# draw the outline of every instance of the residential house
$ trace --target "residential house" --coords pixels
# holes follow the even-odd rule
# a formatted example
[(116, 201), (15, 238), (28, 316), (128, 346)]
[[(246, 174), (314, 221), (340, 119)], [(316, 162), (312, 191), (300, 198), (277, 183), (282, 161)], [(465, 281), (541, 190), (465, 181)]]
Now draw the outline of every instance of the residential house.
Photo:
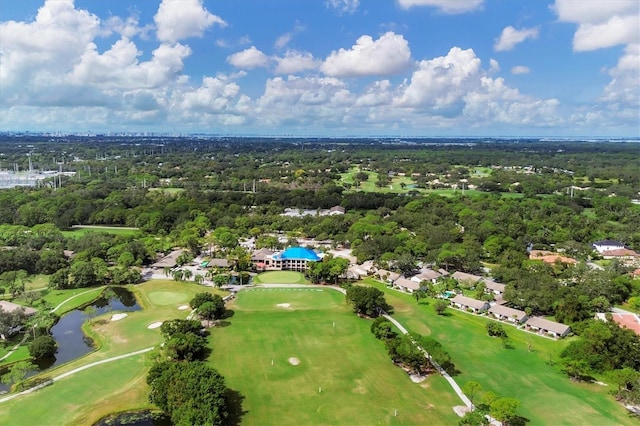
[(528, 319), (525, 323), (527, 329), (533, 331), (537, 332), (544, 335), (550, 335), (556, 338), (560, 338), (565, 337), (570, 333), (571, 329), (569, 326), (540, 317), (533, 316)]
[(410, 278), (413, 281), (420, 283), (424, 281), (428, 281), (434, 283), (435, 283), (438, 278), (442, 275), (438, 272), (434, 271), (430, 269), (426, 269), (424, 270), (423, 270), (418, 274)]
[(483, 277), (479, 276), (458, 271), (457, 271), (450, 276), (457, 280), (459, 284), (465, 287), (473, 287), (477, 283), (483, 279)]
[(633, 250), (626, 248), (622, 248), (620, 249), (608, 250), (600, 253), (604, 259), (614, 259), (629, 260), (633, 260), (640, 257), (640, 254), (639, 254)]
[(229, 263), (227, 259), (223, 258), (212, 258), (207, 261), (207, 267), (224, 268), (229, 268)]
[(486, 280), (485, 282), (484, 280), (485, 288), (485, 292), (489, 293), (493, 293), (495, 295), (501, 295), (504, 293), (506, 286), (505, 284), (495, 282), (495, 281), (490, 280)]
[(264, 271), (266, 267), (265, 262), (265, 257), (273, 255), (274, 251), (266, 248), (263, 248), (258, 250), (254, 251), (251, 257), (251, 261), (254, 269), (257, 271)]
[(484, 312), (488, 310), (490, 306), (488, 302), (475, 299), (471, 298), (461, 295), (457, 295), (450, 300), (452, 304), (460, 309), (465, 310), (469, 310), (476, 313)]
[(360, 265), (353, 265), (349, 266), (345, 274), (346, 279), (351, 279), (358, 280), (369, 275), (368, 270), (364, 267)]
[(503, 321), (510, 322), (516, 324), (522, 324), (528, 319), (528, 315), (523, 311), (515, 309), (501, 305), (495, 305), (490, 308), (488, 312), (493, 315), (497, 319)]
[(171, 253), (163, 257), (156, 262), (151, 265), (152, 268), (157, 269), (162, 269), (166, 267), (171, 268), (175, 268), (177, 265), (177, 258), (185, 251), (182, 249), (178, 249), (171, 252)]
[(399, 277), (400, 279), (401, 274), (389, 271), (382, 269), (381, 269), (376, 272), (376, 276), (378, 280), (386, 283), (391, 283), (395, 282)]
[(592, 246), (597, 252), (602, 254), (604, 252), (613, 250), (624, 249), (625, 245), (619, 241), (611, 240), (601, 240), (593, 243)]
[(393, 286), (398, 289), (405, 292), (412, 293), (420, 289), (421, 284), (409, 279), (401, 277), (393, 282)]
[[(0, 300), (0, 311), (3, 311), (9, 313), (16, 311), (22, 310), (27, 317), (34, 315), (38, 311), (30, 307), (26, 307), (8, 301)], [(18, 325), (8, 329), (6, 334), (0, 332), (0, 339), (5, 340), (9, 337), (18, 332), (22, 329), (22, 326)]]

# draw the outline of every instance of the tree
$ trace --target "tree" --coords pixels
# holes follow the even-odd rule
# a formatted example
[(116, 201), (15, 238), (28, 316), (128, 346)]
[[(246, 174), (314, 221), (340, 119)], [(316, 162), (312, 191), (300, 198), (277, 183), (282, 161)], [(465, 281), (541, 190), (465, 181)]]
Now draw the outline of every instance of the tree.
[(48, 335), (44, 335), (35, 338), (29, 345), (28, 348), (30, 356), (38, 360), (49, 358), (53, 357), (57, 351), (57, 344), (54, 338)]
[(393, 331), (392, 324), (387, 318), (383, 317), (377, 317), (373, 322), (371, 326), (371, 331), (377, 339), (382, 340), (393, 339), (398, 335)]
[(463, 393), (469, 398), (472, 403), (473, 403), (475, 397), (482, 391), (482, 387), (478, 382), (474, 381), (470, 381), (465, 383), (462, 388)]
[(174, 334), (180, 333), (184, 334), (189, 333), (200, 333), (201, 325), (198, 321), (193, 320), (173, 319), (175, 320), (166, 321), (161, 325), (160, 330), (163, 335), (167, 340), (171, 338)]
[(506, 338), (507, 334), (502, 325), (498, 323), (493, 321), (489, 321), (486, 325), (486, 329), (489, 336), (502, 338)]
[(183, 281), (185, 275), (183, 270), (179, 269), (176, 269), (172, 271), (172, 276), (175, 281)]
[(458, 424), (460, 426), (484, 426), (489, 425), (489, 421), (481, 411), (475, 410), (473, 411), (468, 411), (460, 420)]
[(438, 315), (444, 315), (447, 309), (448, 305), (448, 303), (444, 300), (440, 299), (435, 302), (434, 307), (435, 310)]
[(198, 334), (190, 332), (186, 333), (176, 332), (165, 343), (165, 349), (168, 357), (174, 360), (181, 361), (183, 360), (190, 361), (201, 358), (205, 350), (207, 342), (205, 338)]
[(347, 289), (346, 299), (348, 303), (352, 304), (354, 313), (364, 315), (371, 317), (378, 317), (381, 309), (388, 312), (393, 308), (386, 303), (383, 292), (373, 287), (357, 286), (352, 286)]
[(414, 291), (412, 295), (416, 300), (417, 303), (420, 304), (420, 300), (425, 299), (427, 296), (427, 292), (421, 289), (417, 289), (419, 290)]
[(149, 400), (170, 415), (172, 423), (176, 425), (205, 425), (220, 426), (224, 424), (228, 416), (227, 402), (225, 397), (227, 390), (223, 376), (203, 362), (190, 362), (186, 363), (168, 362), (163, 362), (154, 365), (150, 370), (147, 376), (147, 382), (150, 387)]
[(230, 276), (227, 274), (219, 274), (214, 276), (213, 281), (214, 285), (219, 288), (223, 286), (228, 284), (230, 280)]
[(56, 289), (65, 289), (69, 287), (69, 278), (70, 268), (63, 268), (53, 273), (49, 278), (49, 287)]
[(214, 296), (212, 293), (206, 292), (200, 292), (195, 295), (191, 300), (189, 304), (192, 309), (196, 309), (200, 307), (203, 303), (214, 300)]
[(15, 385), (24, 380), (31, 371), (37, 370), (38, 366), (27, 360), (19, 361), (13, 364), (7, 373), (1, 376), (1, 382), (10, 385)]
[(208, 324), (211, 320), (220, 319), (224, 315), (225, 311), (224, 303), (219, 295), (218, 297), (220, 304), (213, 301), (208, 301), (201, 304), (197, 310), (197, 314), (203, 319), (207, 320)]
[(516, 399), (507, 397), (502, 397), (497, 399), (490, 404), (490, 415), (497, 419), (506, 425), (516, 417), (516, 413), (521, 403)]

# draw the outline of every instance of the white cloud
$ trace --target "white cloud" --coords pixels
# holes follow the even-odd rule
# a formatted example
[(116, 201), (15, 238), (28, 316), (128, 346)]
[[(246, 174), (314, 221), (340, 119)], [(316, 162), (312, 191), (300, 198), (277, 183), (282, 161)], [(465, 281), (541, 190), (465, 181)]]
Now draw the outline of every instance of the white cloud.
[(214, 25), (224, 27), (228, 24), (221, 18), (212, 14), (203, 7), (201, 0), (163, 0), (159, 7), (154, 19), (157, 26), (157, 39), (164, 42), (174, 43), (178, 41), (190, 37), (201, 37), (208, 28)]
[(78, 62), (80, 56), (100, 31), (100, 21), (96, 16), (84, 10), (75, 9), (72, 0), (61, 1), (49, 0), (39, 9), (34, 21), (29, 23), (12, 21), (0, 23), (0, 49), (2, 53), (2, 65), (0, 69), (0, 80), (4, 91), (15, 85), (28, 85), (31, 78), (43, 81), (55, 81), (59, 79), (59, 74), (68, 70)]
[(309, 70), (316, 69), (320, 66), (321, 62), (313, 57), (312, 53), (306, 52), (301, 52), (293, 50), (288, 50), (283, 57), (274, 57), (273, 59), (276, 63), (275, 72), (279, 74), (293, 74)]
[(402, 93), (397, 101), (399, 106), (430, 108), (434, 113), (443, 115), (455, 114), (461, 110), (463, 96), (470, 90), (478, 84), (482, 71), (480, 66), (481, 62), (472, 49), (463, 50), (458, 47), (453, 47), (446, 56), (421, 61), (418, 65), (418, 69), (414, 72), (409, 83), (402, 88)]
[(326, 7), (336, 9), (340, 14), (345, 13), (352, 14), (358, 9), (359, 5), (359, 0), (326, 0), (325, 3)]
[(526, 74), (530, 73), (530, 68), (525, 66), (514, 66), (511, 70), (511, 74), (518, 75), (522, 74)]
[(499, 72), (501, 69), (500, 65), (498, 61), (492, 58), (490, 60), (490, 66), (489, 73), (492, 73)]
[(227, 58), (227, 62), (234, 66), (238, 68), (251, 69), (258, 67), (267, 67), (269, 63), (268, 57), (254, 46), (253, 46), (240, 52), (231, 55)]
[(437, 8), (444, 13), (451, 14), (455, 14), (464, 13), (478, 9), (483, 6), (484, 0), (397, 0), (397, 1), (401, 8), (406, 9), (416, 6), (431, 6)]
[(538, 28), (525, 28), (518, 30), (511, 26), (506, 26), (503, 30), (500, 37), (493, 46), (496, 51), (506, 51), (511, 50), (518, 44), (528, 39), (536, 39), (538, 36)]
[(305, 26), (300, 23), (301, 22), (296, 22), (292, 31), (283, 34), (277, 38), (273, 46), (278, 49), (282, 49), (286, 47), (293, 39), (295, 35), (305, 30)]
[(607, 86), (604, 91), (603, 100), (616, 104), (616, 108), (630, 108), (634, 113), (637, 124), (638, 122), (637, 109), (640, 104), (640, 44), (627, 45), (623, 56), (618, 61), (617, 65), (608, 72), (613, 79)]
[(464, 96), (464, 115), (472, 119), (475, 124), (484, 122), (513, 124), (521, 126), (548, 127), (561, 125), (561, 119), (558, 113), (559, 102), (555, 99), (542, 100), (523, 95), (516, 89), (507, 87), (502, 78), (494, 79), (487, 77), (481, 77), (479, 86)]
[(606, 22), (597, 24), (585, 23), (579, 26), (574, 36), (573, 46), (575, 51), (587, 51), (640, 41), (640, 20), (638, 15), (623, 16), (614, 16)]
[(557, 13), (559, 21), (577, 23), (578, 27), (573, 40), (573, 48), (577, 51), (584, 51), (610, 47), (621, 44), (628, 44), (637, 43), (640, 38), (640, 12), (637, 0), (584, 1), (580, 2), (569, 0), (556, 0), (552, 8)]
[(407, 69), (412, 65), (411, 54), (408, 43), (402, 35), (398, 35), (392, 32), (386, 32), (378, 40), (374, 40), (368, 35), (361, 36), (349, 50), (341, 49), (332, 52), (326, 59), (321, 68), (326, 75), (339, 77), (352, 76), (383, 75), (389, 75), (396, 74)]

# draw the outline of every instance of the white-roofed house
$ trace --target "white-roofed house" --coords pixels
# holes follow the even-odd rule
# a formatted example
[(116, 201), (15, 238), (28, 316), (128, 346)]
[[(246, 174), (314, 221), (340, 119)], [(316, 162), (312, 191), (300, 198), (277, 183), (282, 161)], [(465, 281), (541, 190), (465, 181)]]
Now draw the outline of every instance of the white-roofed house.
[(528, 319), (528, 315), (523, 311), (501, 305), (495, 305), (490, 308), (488, 312), (493, 315), (497, 319), (503, 321), (510, 322), (516, 324), (522, 324)]
[(557, 338), (561, 338), (567, 336), (572, 329), (567, 325), (548, 320), (544, 318), (535, 316), (528, 319), (525, 324), (527, 329), (533, 331), (537, 332), (543, 335), (550, 335)]
[(477, 313), (485, 312), (489, 309), (490, 305), (487, 301), (484, 301), (475, 299), (461, 295), (457, 295), (451, 299), (450, 298), (451, 303), (456, 307), (463, 310), (468, 310)]
[(405, 292), (412, 293), (420, 289), (421, 284), (409, 279), (401, 277), (394, 281), (393, 286), (398, 289)]

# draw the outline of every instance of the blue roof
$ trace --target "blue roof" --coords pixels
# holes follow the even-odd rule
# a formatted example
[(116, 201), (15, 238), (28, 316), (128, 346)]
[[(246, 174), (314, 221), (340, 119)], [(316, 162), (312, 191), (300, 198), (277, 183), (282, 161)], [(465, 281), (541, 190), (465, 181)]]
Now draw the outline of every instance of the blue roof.
[(310, 261), (319, 261), (322, 259), (312, 250), (307, 248), (299, 247), (291, 247), (280, 253), (280, 259), (302, 259)]

